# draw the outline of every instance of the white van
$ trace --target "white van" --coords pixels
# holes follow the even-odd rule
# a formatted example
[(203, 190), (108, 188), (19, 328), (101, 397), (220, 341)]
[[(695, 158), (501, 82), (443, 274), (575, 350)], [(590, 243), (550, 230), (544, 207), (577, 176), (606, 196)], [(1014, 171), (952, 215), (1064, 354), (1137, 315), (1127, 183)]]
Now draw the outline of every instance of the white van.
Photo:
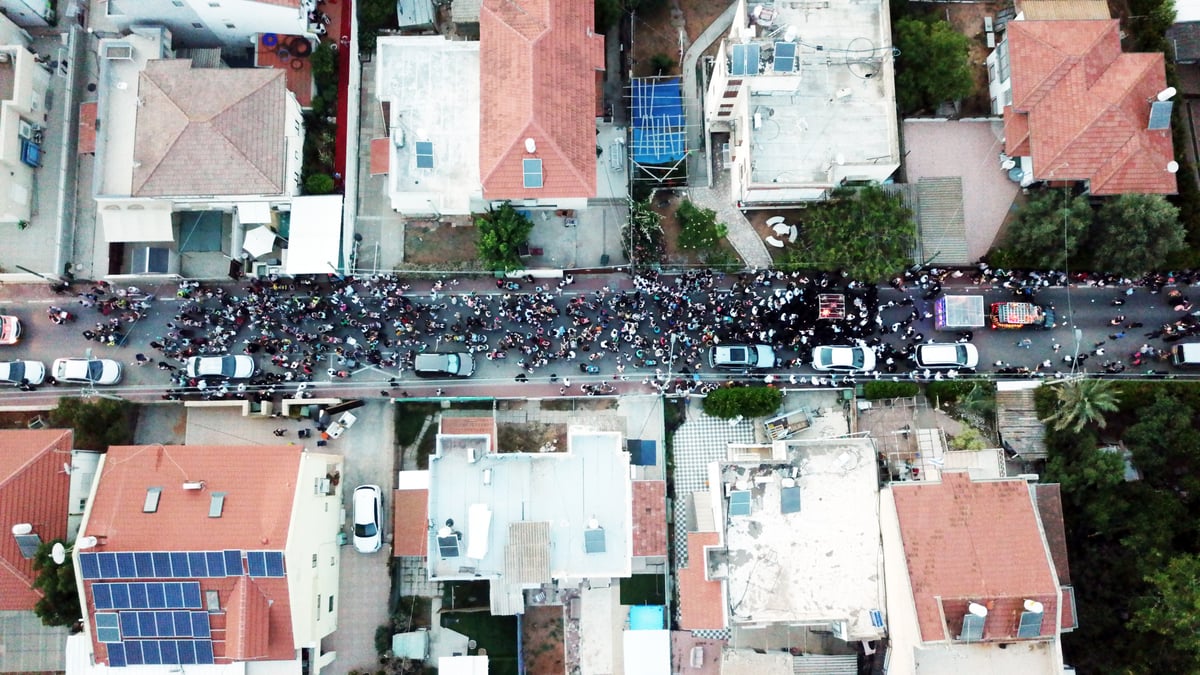
[(1200, 343), (1187, 343), (1174, 345), (1171, 350), (1172, 361), (1175, 366), (1194, 367), (1200, 366)]

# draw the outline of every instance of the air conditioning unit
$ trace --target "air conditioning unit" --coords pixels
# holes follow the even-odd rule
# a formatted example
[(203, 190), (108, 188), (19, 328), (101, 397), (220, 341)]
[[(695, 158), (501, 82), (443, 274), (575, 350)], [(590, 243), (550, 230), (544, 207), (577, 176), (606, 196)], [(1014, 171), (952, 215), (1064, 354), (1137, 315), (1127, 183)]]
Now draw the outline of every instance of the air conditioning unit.
[(33, 126), (30, 122), (21, 119), (19, 122), (19, 136), (24, 139), (32, 139), (33, 133), (34, 133)]

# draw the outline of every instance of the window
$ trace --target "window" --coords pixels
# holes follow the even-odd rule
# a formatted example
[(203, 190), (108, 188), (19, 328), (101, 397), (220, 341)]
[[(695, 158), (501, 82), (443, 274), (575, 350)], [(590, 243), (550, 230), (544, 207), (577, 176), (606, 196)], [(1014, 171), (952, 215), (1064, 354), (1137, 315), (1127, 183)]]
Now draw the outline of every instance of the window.
[(217, 613), (221, 611), (218, 591), (214, 590), (205, 590), (205, 604), (206, 610), (210, 613)]
[(334, 611), (334, 595), (330, 595), (328, 599), (328, 612), (331, 613)]
[(726, 88), (723, 94), (723, 98), (731, 98), (736, 97), (740, 89), (741, 82), (740, 78), (739, 80), (728, 80), (727, 83)]
[(143, 507), (143, 513), (153, 513), (157, 511), (162, 490), (162, 487), (150, 487), (147, 490)]
[(203, 29), (204, 25), (201, 23), (197, 22), (193, 22), (192, 24), (193, 28), (199, 29)]
[(1010, 77), (1010, 64), (1007, 40), (1003, 40), (997, 47), (996, 52), (996, 63), (998, 67), (998, 77), (1000, 82), (1007, 81)]
[(312, 568), (316, 568), (318, 564), (318, 554), (313, 553), (312, 558)]
[(996, 68), (994, 63), (988, 65), (988, 74), (990, 82), (994, 82), (996, 78)]
[(229, 23), (228, 22), (224, 24), (226, 28), (231, 30), (236, 28), (235, 24)]
[(181, 0), (172, 0), (172, 4), (177, 7), (184, 7), (185, 3)]
[(544, 184), (542, 170), (542, 159), (523, 159), (523, 187), (528, 188), (542, 188)]

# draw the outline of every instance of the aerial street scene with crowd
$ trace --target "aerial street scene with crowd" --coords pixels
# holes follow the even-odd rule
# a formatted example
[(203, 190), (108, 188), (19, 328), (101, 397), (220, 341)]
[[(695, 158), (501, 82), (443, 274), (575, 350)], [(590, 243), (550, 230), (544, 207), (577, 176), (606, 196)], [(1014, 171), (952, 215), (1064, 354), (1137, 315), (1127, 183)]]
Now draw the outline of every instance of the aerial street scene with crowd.
[(1200, 99), (1200, 0), (172, 0), (0, 0), (0, 506), (12, 535), (0, 538), (0, 672), (75, 675), (794, 675), (1015, 675), (1200, 673), (1200, 252), (1200, 190), (1192, 103)]

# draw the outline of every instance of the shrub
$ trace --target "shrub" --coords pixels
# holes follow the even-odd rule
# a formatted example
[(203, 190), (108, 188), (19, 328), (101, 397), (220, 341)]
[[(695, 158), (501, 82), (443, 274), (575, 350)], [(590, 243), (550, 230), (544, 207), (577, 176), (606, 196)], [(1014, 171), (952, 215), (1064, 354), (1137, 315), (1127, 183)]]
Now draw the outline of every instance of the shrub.
[(925, 393), (929, 402), (934, 405), (952, 405), (969, 394), (977, 384), (969, 381), (961, 381), (944, 380), (930, 382), (925, 385)]
[(475, 219), (479, 232), (479, 238), (477, 244), (477, 252), (486, 269), (494, 271), (511, 271), (520, 269), (525, 265), (520, 257), (520, 249), (527, 244), (528, 238), (534, 224), (523, 215), (515, 210), (509, 201)]
[(991, 444), (975, 427), (965, 426), (960, 433), (950, 438), (949, 443), (951, 449), (963, 451), (976, 451), (988, 448)]
[(682, 249), (711, 249), (715, 247), (720, 239), (726, 236), (727, 230), (725, 225), (716, 222), (716, 213), (712, 209), (702, 208), (685, 199), (681, 203), (677, 210), (676, 215), (681, 227), (678, 244)]
[(704, 411), (709, 415), (724, 419), (732, 419), (739, 416), (748, 417), (762, 417), (772, 414), (778, 410), (782, 402), (783, 395), (781, 391), (772, 387), (757, 386), (753, 387), (734, 387), (718, 389), (708, 394), (703, 403)]
[(317, 173), (307, 177), (305, 181), (305, 190), (308, 195), (324, 195), (333, 192), (336, 186), (334, 180), (330, 175), (323, 173)]
[(104, 452), (112, 445), (126, 445), (133, 442), (133, 431), (136, 418), (136, 409), (128, 401), (99, 398), (91, 402), (81, 398), (60, 398), (57, 407), (49, 412), (50, 426), (73, 429), (74, 448)]
[(664, 53), (655, 53), (650, 60), (651, 70), (657, 75), (666, 75), (675, 65), (675, 60), (670, 56)]
[(868, 400), (875, 400), (916, 396), (919, 392), (919, 385), (913, 382), (896, 382), (879, 380), (867, 382), (863, 386), (864, 398)]

